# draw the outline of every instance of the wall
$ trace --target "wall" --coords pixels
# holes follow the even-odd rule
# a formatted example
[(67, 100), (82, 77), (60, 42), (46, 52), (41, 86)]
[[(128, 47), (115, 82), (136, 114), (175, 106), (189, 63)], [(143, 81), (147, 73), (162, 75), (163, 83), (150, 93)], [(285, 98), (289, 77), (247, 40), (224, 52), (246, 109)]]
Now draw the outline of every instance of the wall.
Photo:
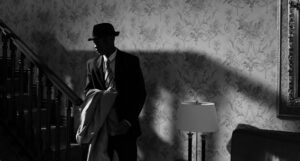
[[(120, 33), (116, 43), (119, 48), (130, 52), (140, 57), (142, 70), (144, 74), (148, 96), (145, 106), (140, 116), (143, 134), (138, 141), (139, 149), (139, 161), (160, 161), (187, 160), (187, 140), (186, 133), (176, 130), (174, 125), (176, 109), (181, 101), (211, 101), (216, 103), (219, 121), (219, 131), (208, 136), (207, 155), (208, 160), (215, 161), (230, 161), (230, 156), (226, 147), (234, 128), (240, 123), (246, 123), (262, 128), (279, 130), (300, 131), (299, 122), (281, 120), (276, 117), (276, 96), (278, 89), (279, 32), (278, 23), (278, 1), (270, 0), (130, 0), (119, 1), (115, 0), (44, 0), (40, 1), (26, 0), (0, 0), (0, 17), (43, 58), (52, 69), (72, 88), (81, 96), (84, 82), (86, 60), (94, 56), (93, 45), (86, 40), (91, 36), (91, 31), (94, 24), (102, 22), (111, 22)], [(198, 151), (200, 155), (200, 141)]]

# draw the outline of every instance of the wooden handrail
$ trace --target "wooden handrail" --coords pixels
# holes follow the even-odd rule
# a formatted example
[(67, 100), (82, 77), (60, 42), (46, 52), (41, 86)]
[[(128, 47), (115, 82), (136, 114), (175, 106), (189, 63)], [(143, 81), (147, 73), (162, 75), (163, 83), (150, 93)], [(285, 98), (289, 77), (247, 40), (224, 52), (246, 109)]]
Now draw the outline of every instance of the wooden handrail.
[(23, 52), (26, 57), (40, 69), (46, 75), (56, 88), (57, 88), (68, 97), (68, 98), (74, 105), (79, 106), (83, 102), (81, 98), (74, 93), (74, 91), (69, 88), (53, 71), (49, 69), (49, 68), (38, 56), (34, 51), (29, 48), (29, 46), (24, 43), (8, 26), (0, 19), (0, 28), (2, 31), (4, 33), (10, 37), (13, 41), (16, 46)]

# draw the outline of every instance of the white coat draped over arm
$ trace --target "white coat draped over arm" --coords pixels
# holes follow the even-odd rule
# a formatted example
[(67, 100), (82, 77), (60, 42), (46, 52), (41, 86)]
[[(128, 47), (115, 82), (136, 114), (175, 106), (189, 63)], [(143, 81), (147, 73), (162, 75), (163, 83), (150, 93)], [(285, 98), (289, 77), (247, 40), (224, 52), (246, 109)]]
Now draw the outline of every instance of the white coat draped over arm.
[(89, 147), (87, 161), (110, 161), (107, 153), (108, 127), (113, 124), (108, 124), (108, 116), (112, 114), (111, 110), (118, 92), (108, 90), (104, 90), (92, 89), (88, 93), (86, 98), (82, 105), (82, 110), (80, 120), (80, 124), (76, 134), (76, 139), (79, 144), (90, 144)]

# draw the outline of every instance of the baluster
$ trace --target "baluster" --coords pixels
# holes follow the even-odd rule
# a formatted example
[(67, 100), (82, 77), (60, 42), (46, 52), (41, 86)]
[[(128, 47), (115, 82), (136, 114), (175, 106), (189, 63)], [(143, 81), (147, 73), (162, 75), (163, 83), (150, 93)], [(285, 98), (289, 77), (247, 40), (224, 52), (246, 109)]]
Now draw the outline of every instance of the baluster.
[(50, 160), (51, 148), (51, 120), (50, 122), (52, 114), (51, 110), (52, 108), (51, 109), (52, 103), (52, 85), (51, 81), (47, 78), (46, 83), (47, 91), (46, 95), (47, 101), (46, 101), (47, 103), (46, 112), (47, 110), (46, 115), (47, 115), (46, 122), (46, 135), (47, 133), (46, 138), (46, 152), (49, 152), (46, 154), (50, 154), (46, 156), (49, 157), (45, 160)]
[(61, 101), (62, 93), (56, 89), (55, 90), (55, 125), (56, 135), (55, 139), (56, 137), (55, 144), (55, 161), (60, 161), (60, 132), (61, 128), (60, 127), (60, 117), (61, 119), (60, 115)]
[[(0, 60), (1, 61), (0, 66), (0, 72), (1, 70), (0, 78), (0, 82), (1, 98), (2, 100), (3, 98), (3, 102), (0, 100), (1, 101), (0, 103), (4, 103), (3, 104), (3, 106), (1, 106), (3, 112), (8, 111), (11, 109), (7, 106), (9, 102), (7, 100), (8, 93), (9, 91), (5, 88), (7, 80), (7, 68), (6, 70), (7, 64), (7, 55), (8, 41), (7, 37), (3, 32), (2, 35), (2, 43), (3, 41), (2, 48), (2, 58)], [(10, 118), (9, 116), (6, 121), (8, 121), (9, 123)], [(4, 116), (6, 115), (1, 115), (1, 117)]]
[(15, 73), (16, 67), (16, 56), (17, 48), (12, 39), (10, 39), (10, 66), (9, 64), (10, 68), (8, 69), (9, 75), (11, 78), (14, 76), (16, 75), (11, 75)]
[(43, 80), (42, 82), (43, 75), (42, 71), (39, 69), (38, 68), (38, 72), (37, 89), (37, 144), (38, 158), (40, 158), (42, 153), (42, 131), (41, 118), (42, 120), (41, 113), (43, 97)]
[(20, 53), (19, 64), (19, 89), (18, 94), (19, 98), (17, 102), (18, 102), (17, 113), (17, 120), (19, 128), (18, 129), (19, 131), (22, 135), (23, 137), (24, 127), (24, 109), (24, 76), (24, 61), (25, 57), (23, 53)]
[(10, 109), (10, 114), (9, 114), (11, 118), (12, 122), (12, 124), (15, 124), (16, 122), (16, 96), (16, 90), (14, 85), (16, 81), (15, 82), (16, 78), (15, 76), (16, 70), (16, 55), (17, 49), (15, 45), (12, 40), (10, 40), (11, 62), (10, 67), (11, 65), (11, 70), (9, 71), (10, 75), (10, 82), (8, 86), (8, 89), (10, 89), (11, 102), (9, 107)]
[(35, 102), (36, 104), (34, 97), (35, 99), (34, 90), (35, 92), (33, 83), (34, 75), (34, 64), (32, 63), (30, 63), (29, 68), (29, 79), (28, 81), (29, 85), (28, 90), (29, 99), (28, 116), (28, 131), (29, 139), (29, 143), (31, 143), (35, 140), (33, 140), (34, 136), (33, 131), (33, 118), (32, 111), (34, 108)]
[[(2, 47), (2, 56), (0, 60), (1, 61), (0, 66), (0, 71), (1, 73), (0, 78), (0, 82), (3, 86), (2, 93), (3, 99), (7, 97), (7, 91), (5, 87), (4, 89), (5, 85), (7, 76), (7, 71), (6, 67), (7, 62), (6, 58), (7, 60), (7, 55), (8, 41), (7, 36), (3, 33), (1, 31)], [(2, 88), (1, 85), (0, 87)], [(4, 107), (6, 106), (1, 106)]]
[(69, 155), (70, 143), (70, 129), (71, 131), (70, 122), (72, 104), (71, 101), (67, 99), (66, 104), (67, 108), (66, 113), (66, 150), (65, 148), (66, 152), (66, 161), (70, 160), (69, 159)]
[(6, 78), (7, 74), (7, 58), (8, 42), (8, 36), (3, 33), (2, 34), (2, 56), (3, 66), (1, 67), (3, 70), (3, 78)]

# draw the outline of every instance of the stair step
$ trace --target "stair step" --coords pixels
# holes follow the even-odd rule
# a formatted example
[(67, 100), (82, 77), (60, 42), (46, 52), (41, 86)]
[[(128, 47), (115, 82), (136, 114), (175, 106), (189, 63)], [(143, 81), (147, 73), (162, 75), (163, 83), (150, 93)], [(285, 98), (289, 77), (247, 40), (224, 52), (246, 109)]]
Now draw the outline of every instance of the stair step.
[[(72, 161), (86, 161), (86, 157), (85, 153), (86, 149), (84, 149), (84, 147), (78, 144), (70, 144), (69, 155), (69, 160)], [(66, 146), (61, 146), (60, 151), (60, 160), (65, 160), (66, 148)], [(55, 147), (51, 148), (51, 160), (54, 160), (55, 154), (55, 148), (53, 148)]]
[[(16, 69), (14, 73), (13, 74), (14, 74), (14, 78), (16, 79), (20, 79), (21, 75), (22, 72), (20, 70)], [(25, 69), (23, 69), (23, 79), (24, 79), (28, 78), (28, 74), (29, 70)], [(9, 72), (7, 76), (7, 80), (12, 80), (12, 76), (12, 72)], [(6, 70), (9, 71), (11, 70)]]
[[(54, 109), (49, 109), (51, 110), (50, 112), (52, 113), (48, 114), (48, 110), (45, 108), (41, 108), (40, 111), (40, 117), (39, 114), (39, 110), (37, 108), (33, 108), (35, 109), (32, 109), (32, 123), (33, 121), (36, 125), (38, 122), (39, 117), (40, 119), (42, 128), (43, 127), (47, 126), (48, 122), (48, 117), (50, 117), (49, 120), (50, 125), (55, 125), (55, 120), (56, 118)], [(25, 109), (24, 112), (24, 117), (26, 121), (29, 121), (29, 110)], [(62, 125), (63, 116), (60, 116), (58, 121), (60, 126), (61, 125)]]
[[(12, 69), (11, 58), (7, 57), (5, 60), (3, 57), (0, 57), (0, 66), (3, 71), (6, 72), (12, 71)], [(15, 59), (15, 63), (16, 63), (14, 68), (16, 69), (14, 70), (18, 72), (19, 70), (18, 71), (19, 67), (19, 62), (18, 64), (19, 60), (17, 59)], [(26, 70), (29, 68), (26, 66), (24, 66), (24, 70)], [(7, 63), (4, 63), (5, 62)]]
[[(31, 113), (33, 121), (34, 122), (38, 122), (37, 119), (40, 118), (41, 120), (41, 122), (42, 126), (47, 125), (48, 120), (47, 120), (49, 115), (50, 117), (50, 124), (54, 124), (55, 122), (56, 117), (55, 110), (55, 105), (53, 101), (49, 102), (50, 101), (44, 100), (42, 102), (42, 107), (40, 110), (37, 108), (33, 108), (33, 104), (29, 101), (32, 99), (30, 96), (26, 95), (23, 96), (15, 95), (15, 105), (16, 109), (14, 109), (18, 111), (21, 109), (18, 109), (20, 101), (21, 103), (22, 101), (22, 107), (25, 120), (25, 121), (29, 121), (29, 117), (30, 111), (29, 109), (31, 105)], [(2, 110), (9, 112), (9, 107), (13, 106), (12, 105), (12, 100), (11, 96), (6, 97), (8, 98), (1, 98), (0, 100), (3, 99), (0, 103)], [(64, 119), (63, 116), (60, 116), (60, 120), (58, 120), (60, 124), (62, 124)], [(50, 111), (50, 115), (48, 112), (48, 107)], [(39, 110), (40, 112), (40, 117), (39, 116)]]
[[(30, 105), (30, 101), (31, 99), (29, 95), (25, 93), (26, 94), (21, 95), (20, 93), (15, 93), (14, 95), (15, 99), (15, 103), (17, 104), (21, 102), (22, 102), (22, 107), (29, 107)], [(13, 101), (12, 97), (14, 97), (10, 94), (6, 94), (6, 96), (4, 96), (4, 100), (5, 98), (8, 102), (12, 102)]]
[(11, 73), (9, 73), (5, 76), (8, 78), (5, 78), (0, 81), (2, 87), (3, 86), (7, 88), (7, 90), (8, 90), (12, 88), (13, 87), (16, 92), (20, 92), (21, 86), (22, 84), (23, 88), (23, 91), (28, 92), (28, 71), (25, 71), (23, 74), (23, 81), (21, 82), (20, 72), (15, 72), (15, 75), (13, 80), (12, 77)]
[[(67, 138), (67, 133), (66, 129), (67, 130), (65, 126), (60, 126), (60, 134), (59, 138), (60, 142), (60, 146), (65, 146)], [(51, 126), (51, 132), (50, 130), (51, 137), (50, 135), (51, 139), (50, 144), (51, 147), (55, 147), (56, 139), (56, 126), (51, 125), (53, 126)], [(47, 127), (43, 127), (41, 128), (42, 134), (42, 139), (44, 143), (47, 143), (48, 139), (47, 131)]]
[[(70, 149), (76, 149), (81, 148), (81, 145), (80, 145), (76, 143), (70, 143)], [(64, 144), (60, 146), (60, 150), (66, 150), (66, 144)], [(56, 147), (55, 149), (55, 146), (51, 146), (51, 151), (55, 151)]]
[[(83, 146), (80, 145), (76, 143), (70, 143), (69, 156), (69, 160), (74, 161), (85, 161), (86, 159), (84, 155), (85, 154), (84, 151)], [(61, 160), (65, 160), (66, 144), (67, 137), (66, 134), (67, 134), (66, 127), (64, 126), (60, 126), (61, 130), (60, 131), (60, 144), (59, 148), (60, 152), (60, 156)], [(53, 158), (55, 157), (56, 145), (55, 146), (56, 140), (56, 128), (55, 126), (51, 126), (51, 133), (50, 156), (51, 160), (55, 160)], [(47, 129), (46, 127), (42, 127), (42, 139), (45, 145), (48, 138), (47, 137)]]

